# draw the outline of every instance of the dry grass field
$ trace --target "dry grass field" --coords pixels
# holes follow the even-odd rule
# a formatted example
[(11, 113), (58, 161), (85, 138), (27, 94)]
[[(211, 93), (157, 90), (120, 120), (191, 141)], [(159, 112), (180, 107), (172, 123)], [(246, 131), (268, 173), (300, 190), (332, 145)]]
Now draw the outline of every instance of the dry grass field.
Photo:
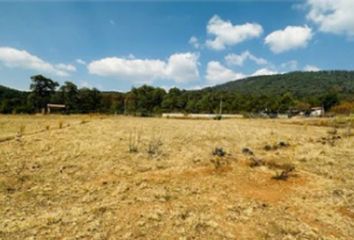
[(346, 128), (333, 129), (327, 126), (314, 126), (300, 120), (274, 120), (240, 119), (215, 121), (211, 120), (184, 120), (103, 116), (0, 116), (0, 239), (316, 239), (354, 239), (354, 139)]

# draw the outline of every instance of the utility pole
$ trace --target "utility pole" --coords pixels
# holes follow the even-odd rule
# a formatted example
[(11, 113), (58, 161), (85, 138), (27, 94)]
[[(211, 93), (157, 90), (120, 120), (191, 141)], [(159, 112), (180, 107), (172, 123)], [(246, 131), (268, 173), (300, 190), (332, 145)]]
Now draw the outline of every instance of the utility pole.
[(223, 102), (222, 101), (222, 97), (220, 101), (219, 112), (220, 117), (222, 114), (222, 109), (223, 105), (222, 107)]
[(125, 96), (124, 99), (124, 115), (127, 115), (127, 96)]

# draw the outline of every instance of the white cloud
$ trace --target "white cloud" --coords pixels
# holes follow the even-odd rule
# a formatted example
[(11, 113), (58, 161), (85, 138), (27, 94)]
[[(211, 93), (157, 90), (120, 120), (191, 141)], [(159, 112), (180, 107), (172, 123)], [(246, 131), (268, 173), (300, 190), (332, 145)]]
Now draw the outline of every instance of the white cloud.
[(321, 69), (316, 66), (312, 65), (307, 65), (304, 67), (304, 71), (313, 72), (321, 71), (319, 70)]
[(214, 84), (220, 84), (229, 81), (241, 79), (245, 77), (245, 75), (244, 74), (235, 72), (228, 68), (222, 65), (220, 62), (216, 61), (211, 61), (207, 64), (207, 68), (206, 79), (209, 83)]
[(165, 70), (165, 74), (170, 78), (177, 82), (181, 83), (182, 82), (188, 82), (193, 81), (199, 79), (198, 62), (199, 55), (191, 53), (178, 53), (170, 56)]
[(167, 80), (172, 80), (179, 83), (193, 81), (199, 79), (198, 62), (198, 54), (186, 52), (188, 53), (178, 53), (171, 55), (167, 61), (156, 59), (137, 59), (113, 57), (97, 60), (89, 63), (88, 68), (89, 72), (96, 75), (117, 78), (123, 80), (127, 80), (140, 83), (150, 83), (156, 80), (166, 79)]
[(208, 34), (213, 35), (215, 39), (208, 39), (205, 44), (210, 48), (216, 50), (222, 50), (226, 48), (226, 46), (230, 46), (235, 45), (249, 39), (253, 38), (258, 37), (262, 34), (263, 30), (262, 26), (256, 23), (246, 23), (242, 25), (234, 25), (229, 21), (225, 21), (215, 14), (209, 21), (207, 26), (207, 30)]
[(76, 71), (76, 67), (70, 64), (56, 64), (55, 67), (60, 70), (68, 72), (74, 72)]
[(267, 60), (263, 59), (264, 58), (259, 58), (255, 56), (248, 51), (244, 51), (244, 52), (238, 55), (236, 54), (229, 54), (225, 56), (225, 60), (228, 65), (232, 65), (243, 66), (244, 62), (248, 59), (254, 62), (259, 65), (264, 65), (268, 63)]
[(73, 65), (59, 64), (54, 65), (45, 61), (38, 57), (24, 50), (19, 50), (14, 48), (8, 47), (0, 47), (0, 62), (5, 66), (11, 68), (17, 68), (33, 70), (43, 73), (53, 74), (59, 76), (69, 76), (71, 72), (77, 71)]
[(198, 38), (194, 36), (192, 36), (189, 41), (189, 44), (193, 46), (193, 47), (197, 49), (200, 48), (200, 44)]
[(277, 72), (267, 68), (263, 68), (259, 69), (252, 74), (251, 76), (259, 76), (270, 75), (274, 75), (279, 73)]
[(76, 59), (76, 61), (75, 59), (76, 63), (83, 65), (86, 65), (86, 61), (85, 61), (81, 59)]
[(308, 43), (312, 38), (312, 29), (307, 26), (287, 26), (286, 28), (282, 30), (278, 30), (271, 33), (265, 38), (265, 44), (267, 44), (274, 53), (280, 53), (293, 49), (306, 47)]
[(203, 87), (208, 86), (215, 85), (225, 83), (225, 82), (237, 80), (244, 79), (248, 77), (258, 76), (271, 75), (278, 74), (280, 73), (275, 70), (274, 70), (267, 68), (262, 68), (257, 70), (253, 73), (248, 75), (238, 72), (236, 72), (222, 65), (220, 62), (216, 61), (210, 61), (207, 66), (206, 75), (205, 77), (207, 81), (207, 84)]
[(307, 5), (309, 6), (310, 10), (307, 16), (308, 19), (315, 23), (319, 26), (320, 31), (337, 34), (345, 34), (349, 36), (354, 36), (354, 0), (307, 0)]

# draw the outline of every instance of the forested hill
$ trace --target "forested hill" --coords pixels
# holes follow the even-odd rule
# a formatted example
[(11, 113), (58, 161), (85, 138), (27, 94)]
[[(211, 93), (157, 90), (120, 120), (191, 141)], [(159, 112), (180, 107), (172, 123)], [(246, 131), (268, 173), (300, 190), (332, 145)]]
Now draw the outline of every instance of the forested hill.
[(205, 89), (203, 90), (220, 91), (227, 91), (241, 94), (254, 95), (259, 95), (259, 94), (271, 96), (272, 95), (281, 95), (285, 93), (290, 92), (292, 95), (300, 98), (312, 96), (319, 96), (327, 93), (330, 91), (334, 91), (341, 95), (341, 97), (348, 98), (354, 98), (354, 71), (322, 71), (318, 72), (294, 72), (283, 74), (264, 76), (251, 77), (246, 79), (233, 81)]
[(17, 90), (13, 89), (3, 86), (0, 85), (0, 100), (3, 97), (16, 97), (22, 94), (21, 93), (21, 92)]
[(199, 90), (181, 90), (177, 88), (173, 88), (167, 91), (161, 88), (144, 85), (137, 88), (133, 88), (128, 92), (124, 93), (114, 92), (101, 92), (96, 89), (80, 88), (71, 82), (66, 82), (60, 86), (58, 83), (41, 75), (31, 76), (31, 91), (24, 92), (0, 86), (0, 113), (32, 113), (39, 112), (46, 107), (47, 103), (66, 104), (68, 113), (89, 113), (93, 112), (127, 114), (146, 116), (168, 112), (215, 113), (219, 112), (221, 101), (224, 113), (238, 113), (247, 112), (258, 113), (265, 110), (274, 113), (285, 113), (290, 109), (298, 109), (306, 112), (312, 107), (323, 106), (326, 111), (335, 111), (339, 113), (354, 113), (354, 71), (322, 71), (320, 72), (295, 72), (277, 75), (253, 77)]

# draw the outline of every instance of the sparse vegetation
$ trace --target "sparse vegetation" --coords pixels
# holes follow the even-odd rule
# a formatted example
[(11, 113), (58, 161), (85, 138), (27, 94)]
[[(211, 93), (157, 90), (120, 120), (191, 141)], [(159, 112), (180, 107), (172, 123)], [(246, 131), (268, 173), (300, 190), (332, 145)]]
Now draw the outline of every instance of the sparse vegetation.
[(216, 147), (213, 151), (212, 153), (214, 156), (223, 157), (227, 154), (226, 153), (223, 149), (223, 148)]
[(63, 121), (59, 121), (58, 126), (59, 129), (62, 129), (63, 127), (63, 123), (64, 125)]
[[(122, 239), (146, 238), (151, 239), (183, 237), (190, 239), (230, 239), (241, 238), (263, 239), (266, 235), (269, 239), (298, 238), (319, 239), (351, 239), (352, 231), (350, 210), (353, 199), (352, 193), (353, 186), (352, 162), (354, 138), (344, 136), (346, 129), (344, 124), (339, 125), (335, 135), (327, 134), (331, 127), (308, 124), (306, 132), (303, 125), (289, 124), (294, 120), (246, 119), (233, 119), (225, 121), (179, 120), (170, 119), (122, 117), (93, 115), (89, 116), (9, 116), (0, 116), (0, 139), (10, 138), (0, 143), (0, 239), (26, 239), (34, 236), (39, 239), (109, 237)], [(22, 125), (26, 129), (20, 143), (13, 139), (20, 131)], [(57, 130), (60, 121), (72, 127)], [(81, 124), (82, 119), (88, 119), (91, 124)], [(267, 143), (272, 150), (263, 150)], [(51, 131), (44, 131), (45, 126), (50, 126)], [(274, 144), (278, 149), (272, 152)], [(334, 140), (334, 145), (327, 145)]]
[(246, 155), (254, 155), (253, 151), (250, 149), (246, 147), (242, 149), (242, 153)]
[(153, 135), (150, 139), (148, 143), (147, 149), (147, 153), (152, 157), (152, 156), (157, 155), (161, 153), (161, 147), (163, 144), (161, 138), (158, 136)]
[(272, 177), (273, 179), (278, 180), (286, 180), (290, 177), (291, 173), (295, 170), (295, 167), (293, 165), (289, 164), (286, 164), (282, 166), (281, 167), (282, 170), (280, 172), (276, 172), (276, 175)]
[(137, 153), (139, 150), (139, 145), (141, 141), (141, 137), (140, 133), (135, 130), (129, 133), (129, 143), (128, 148), (129, 146), (129, 152), (132, 153)]

